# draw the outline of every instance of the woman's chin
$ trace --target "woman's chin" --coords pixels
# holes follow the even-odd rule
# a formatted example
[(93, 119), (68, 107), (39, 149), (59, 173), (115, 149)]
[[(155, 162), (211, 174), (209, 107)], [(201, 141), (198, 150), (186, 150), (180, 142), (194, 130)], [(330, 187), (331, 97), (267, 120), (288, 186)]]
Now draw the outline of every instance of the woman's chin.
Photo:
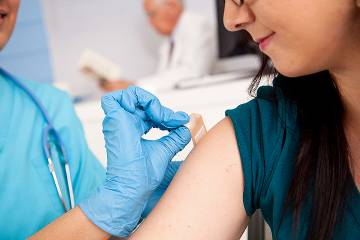
[(286, 77), (292, 78), (301, 77), (299, 76), (303, 76), (306, 74), (300, 74), (299, 72), (288, 70), (290, 69), (283, 70), (285, 71), (279, 70), (277, 69), (278, 72), (282, 75)]
[(275, 68), (281, 75), (292, 78), (309, 75), (321, 71), (311, 66), (312, 67), (306, 66), (304, 66), (304, 64), (293, 62), (290, 63), (292, 64), (276, 64), (274, 63)]

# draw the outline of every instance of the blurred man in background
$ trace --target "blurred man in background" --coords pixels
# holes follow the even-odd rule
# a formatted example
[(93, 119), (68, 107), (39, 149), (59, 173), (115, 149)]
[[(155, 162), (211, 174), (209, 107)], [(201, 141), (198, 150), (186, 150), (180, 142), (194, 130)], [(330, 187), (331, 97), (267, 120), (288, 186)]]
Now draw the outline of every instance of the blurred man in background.
[(144, 8), (148, 16), (150, 23), (158, 33), (165, 37), (164, 43), (160, 46), (157, 71), (154, 75), (139, 79), (135, 82), (131, 81), (120, 80), (116, 82), (106, 82), (102, 84), (102, 88), (107, 91), (111, 91), (124, 88), (131, 84), (136, 84), (148, 90), (153, 91), (172, 88), (175, 84), (181, 80), (201, 77), (211, 73), (217, 54), (216, 39), (216, 35), (214, 23), (203, 17), (187, 11), (182, 0), (144, 0)]

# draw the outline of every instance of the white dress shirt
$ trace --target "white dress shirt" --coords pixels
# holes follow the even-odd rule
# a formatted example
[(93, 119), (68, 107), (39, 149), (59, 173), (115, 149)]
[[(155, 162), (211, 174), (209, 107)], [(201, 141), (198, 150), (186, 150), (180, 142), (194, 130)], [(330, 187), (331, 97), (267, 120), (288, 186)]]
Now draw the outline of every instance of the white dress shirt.
[(154, 91), (172, 88), (178, 81), (186, 79), (197, 78), (207, 75), (211, 73), (215, 62), (217, 58), (216, 33), (215, 24), (208, 21), (205, 17), (189, 12), (185, 11), (180, 18), (175, 30), (171, 37), (165, 39), (159, 50), (159, 59), (157, 71), (155, 74), (138, 80), (137, 84), (142, 87), (151, 91)]

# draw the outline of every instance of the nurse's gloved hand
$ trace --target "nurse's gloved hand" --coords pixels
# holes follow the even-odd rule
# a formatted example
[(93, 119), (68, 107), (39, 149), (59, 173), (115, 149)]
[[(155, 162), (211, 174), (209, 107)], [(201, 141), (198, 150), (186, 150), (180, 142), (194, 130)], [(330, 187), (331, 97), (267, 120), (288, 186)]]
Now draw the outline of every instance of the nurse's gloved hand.
[(146, 218), (151, 212), (158, 202), (167, 189), (173, 178), (177, 172), (183, 162), (184, 161), (174, 161), (170, 162), (166, 170), (165, 176), (160, 184), (148, 200), (147, 203), (146, 207), (142, 213), (142, 218)]
[[(161, 105), (156, 97), (142, 89), (130, 86), (127, 90), (117, 91), (102, 98), (102, 106), (106, 116), (103, 123), (103, 130), (105, 138), (108, 160), (106, 178), (105, 182), (92, 197), (80, 204), (81, 210), (99, 227), (113, 235), (126, 238), (135, 228), (149, 200), (162, 181), (169, 163), (173, 157), (187, 145), (191, 138), (190, 131), (183, 125), (189, 122), (189, 116), (183, 112), (175, 112)], [(146, 140), (141, 137), (154, 127), (169, 131), (168, 135), (158, 140)]]

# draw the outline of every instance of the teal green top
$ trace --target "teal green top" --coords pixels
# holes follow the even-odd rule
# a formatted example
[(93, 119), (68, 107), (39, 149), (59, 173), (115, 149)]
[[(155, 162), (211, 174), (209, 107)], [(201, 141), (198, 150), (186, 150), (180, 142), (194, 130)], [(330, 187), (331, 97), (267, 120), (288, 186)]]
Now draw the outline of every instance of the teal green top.
[[(248, 216), (252, 215), (256, 209), (261, 209), (265, 219), (272, 231), (273, 239), (292, 239), (293, 228), (292, 227), (293, 221), (291, 212), (287, 210), (281, 222), (285, 200), (291, 182), (296, 154), (299, 148), (299, 129), (297, 121), (297, 109), (295, 104), (284, 97), (281, 91), (275, 84), (275, 87), (268, 86), (259, 88), (257, 94), (257, 98), (234, 109), (226, 111), (226, 115), (232, 120), (234, 127), (241, 159), (243, 168), (244, 180), (244, 206)], [(347, 201), (344, 220), (335, 228), (334, 239), (360, 240), (360, 192), (354, 187)], [(307, 227), (310, 206), (307, 203), (300, 220), (299, 229), (297, 233), (298, 239), (306, 239)]]
[[(45, 123), (39, 110), (24, 92), (7, 79), (0, 75), (0, 180), (1, 184), (0, 197), (0, 239), (24, 239), (33, 234), (63, 214), (64, 210), (59, 198), (43, 152), (41, 139)], [(61, 136), (68, 154), (76, 205), (88, 196), (103, 180), (105, 176), (105, 170), (90, 151), (85, 140), (82, 126), (75, 113), (71, 100), (66, 94), (47, 85), (26, 81), (21, 81), (28, 86), (44, 105), (52, 120), (56, 129)], [(61, 185), (64, 185), (64, 176), (61, 172), (57, 155), (53, 155)]]

